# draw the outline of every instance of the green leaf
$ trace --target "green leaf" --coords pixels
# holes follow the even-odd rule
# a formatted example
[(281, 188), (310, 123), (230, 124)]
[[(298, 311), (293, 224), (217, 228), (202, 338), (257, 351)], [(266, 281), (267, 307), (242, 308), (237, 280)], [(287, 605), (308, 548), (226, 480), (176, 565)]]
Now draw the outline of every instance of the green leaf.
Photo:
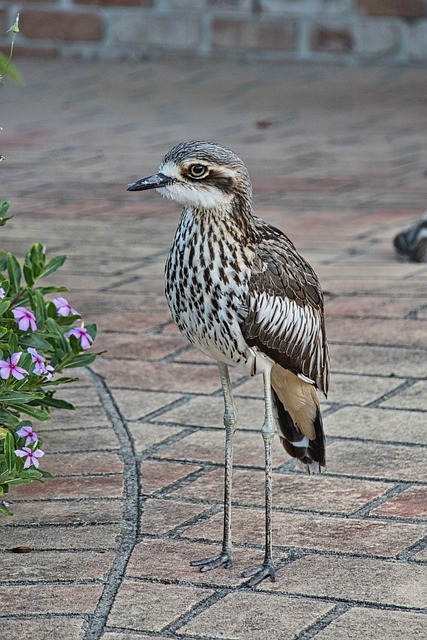
[(6, 516), (13, 516), (13, 514), (5, 505), (1, 504), (0, 505), (0, 513)]
[(38, 470), (33, 468), (28, 468), (30, 469), (24, 469), (21, 473), (21, 478), (23, 479), (40, 480), (42, 476), (42, 472)]
[[(32, 482), (36, 479), (39, 479), (37, 478), (25, 478), (20, 477), (9, 480), (8, 483), (9, 485), (16, 486), (28, 484)], [(24, 472), (25, 471), (21, 472), (24, 473)]]
[(0, 392), (0, 404), (16, 404), (27, 403), (44, 398), (44, 392), (16, 391), (11, 391)]
[(63, 368), (72, 368), (83, 367), (88, 365), (92, 363), (96, 358), (97, 354), (82, 354), (75, 356), (72, 360), (65, 364)]
[[(7, 221), (13, 217), (12, 215), (7, 215), (8, 212), (11, 204), (10, 201), (4, 201), (0, 203), (0, 226), (4, 226), (7, 222)], [(0, 269), (1, 270), (3, 270), (3, 268)]]
[(58, 256), (50, 260), (45, 266), (40, 273), (38, 277), (39, 279), (46, 277), (57, 270), (63, 265), (67, 258), (67, 256)]
[(75, 409), (74, 405), (64, 400), (59, 399), (49, 396), (45, 396), (43, 400), (43, 401), (39, 404), (62, 409), (72, 410), (76, 410)]
[(0, 422), (5, 425), (9, 425), (13, 427), (17, 426), (20, 423), (19, 419), (10, 412), (5, 409), (0, 408)]
[(11, 79), (20, 84), (25, 84), (24, 77), (14, 64), (10, 61), (9, 56), (7, 56), (0, 51), (0, 75), (7, 76)]
[(11, 301), (10, 299), (4, 299), (0, 300), (0, 316), (2, 316), (8, 309), (10, 307)]
[(24, 275), (28, 285), (31, 287), (39, 277), (45, 265), (46, 260), (43, 245), (39, 243), (35, 243), (30, 248), (25, 256), (24, 267)]
[(1, 217), (5, 216), (8, 212), (11, 205), (11, 202), (6, 200), (0, 203), (0, 217)]
[(8, 252), (6, 261), (7, 267), (8, 275), (11, 285), (11, 291), (12, 295), (16, 295), (19, 293), (20, 285), (22, 274), (20, 265), (17, 259), (13, 254)]
[[(50, 352), (52, 349), (52, 344), (42, 336), (36, 333), (32, 333), (22, 337), (21, 336), (20, 343), (21, 346), (26, 349), (29, 347), (35, 348), (37, 350), (44, 352)], [(57, 336), (51, 336), (54, 338)], [(46, 333), (43, 335), (46, 336)]]
[(80, 379), (77, 377), (63, 377), (56, 379), (52, 379), (46, 382), (45, 382), (43, 386), (57, 386), (61, 384), (65, 384), (78, 381)]
[(26, 414), (38, 420), (42, 421), (46, 421), (50, 419), (50, 414), (43, 410), (35, 408), (34, 406), (27, 404), (8, 403), (10, 407), (15, 410)]
[(11, 332), (9, 333), (8, 348), (8, 349), (11, 354), (19, 351), (19, 346), (18, 339), (15, 333)]
[(53, 293), (61, 292), (65, 292), (69, 291), (69, 288), (65, 286), (57, 286), (59, 287), (51, 286), (45, 286), (43, 287), (37, 287), (37, 290), (41, 292), (42, 294), (43, 295)]
[(15, 450), (15, 443), (13, 435), (9, 432), (6, 436), (4, 443), (4, 452), (6, 463), (10, 471), (15, 468), (15, 463), (16, 457), (14, 452)]

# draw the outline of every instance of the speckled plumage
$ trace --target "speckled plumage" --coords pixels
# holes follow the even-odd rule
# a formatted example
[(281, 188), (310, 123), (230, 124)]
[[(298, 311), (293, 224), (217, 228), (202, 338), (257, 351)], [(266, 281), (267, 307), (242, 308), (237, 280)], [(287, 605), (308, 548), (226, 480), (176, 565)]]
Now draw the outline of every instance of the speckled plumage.
[[(329, 364), (324, 322), (322, 291), (315, 272), (299, 254), (290, 240), (281, 231), (252, 214), (252, 187), (246, 167), (233, 152), (215, 143), (192, 141), (179, 144), (168, 152), (161, 163), (159, 173), (130, 185), (129, 190), (156, 188), (162, 195), (183, 204), (183, 212), (167, 259), (165, 279), (166, 296), (172, 316), (181, 331), (190, 341), (219, 364), (226, 409), (224, 419), (227, 435), (225, 522), (229, 525), (231, 502), (227, 490), (227, 477), (231, 485), (231, 442), (235, 427), (236, 413), (226, 366), (236, 366), (250, 374), (261, 373), (264, 377), (266, 416), (262, 431), (266, 446), (271, 447), (273, 415), (279, 427), (281, 439), (288, 453), (302, 462), (310, 472), (318, 471), (325, 463), (323, 429), (316, 389), (328, 393)], [(225, 532), (222, 555), (208, 561), (203, 570), (231, 562), (231, 535)], [(263, 565), (251, 582), (255, 584), (267, 575), (274, 576), (270, 541), (266, 546), (266, 557)], [(266, 448), (266, 494), (271, 495), (271, 456)], [(270, 530), (269, 505), (266, 506), (266, 530)]]

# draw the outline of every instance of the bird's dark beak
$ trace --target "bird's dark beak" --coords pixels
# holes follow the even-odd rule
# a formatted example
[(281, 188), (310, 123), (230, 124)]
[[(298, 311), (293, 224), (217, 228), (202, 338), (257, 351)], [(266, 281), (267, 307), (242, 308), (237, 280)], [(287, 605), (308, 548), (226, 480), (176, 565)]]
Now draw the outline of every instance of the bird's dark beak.
[(161, 173), (141, 179), (127, 186), (127, 191), (135, 191), (153, 189), (163, 187), (170, 183), (173, 180), (169, 177)]

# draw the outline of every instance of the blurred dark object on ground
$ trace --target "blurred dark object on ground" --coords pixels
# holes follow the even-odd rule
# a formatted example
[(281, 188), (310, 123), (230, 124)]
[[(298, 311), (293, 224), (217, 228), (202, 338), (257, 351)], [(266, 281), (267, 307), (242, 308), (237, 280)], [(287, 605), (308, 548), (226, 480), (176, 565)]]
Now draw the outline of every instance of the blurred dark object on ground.
[(395, 236), (394, 241), (394, 246), (400, 257), (408, 261), (421, 262), (427, 262), (427, 211), (418, 220), (404, 231)]

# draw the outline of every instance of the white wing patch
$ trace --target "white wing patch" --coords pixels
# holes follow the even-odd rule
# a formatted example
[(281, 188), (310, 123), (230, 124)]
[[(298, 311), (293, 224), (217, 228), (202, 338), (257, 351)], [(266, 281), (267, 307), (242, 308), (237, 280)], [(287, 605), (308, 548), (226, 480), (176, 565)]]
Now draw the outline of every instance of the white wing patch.
[(324, 348), (320, 314), (310, 306), (302, 306), (287, 297), (276, 297), (263, 292), (255, 297), (251, 297), (249, 307), (255, 315), (254, 324), (258, 325), (257, 331), (262, 339), (270, 348), (285, 352), (288, 357), (298, 359), (302, 357), (308, 364), (306, 373), (310, 376), (302, 374), (302, 378), (308, 382), (313, 383), (316, 378), (321, 375), (324, 367)]

